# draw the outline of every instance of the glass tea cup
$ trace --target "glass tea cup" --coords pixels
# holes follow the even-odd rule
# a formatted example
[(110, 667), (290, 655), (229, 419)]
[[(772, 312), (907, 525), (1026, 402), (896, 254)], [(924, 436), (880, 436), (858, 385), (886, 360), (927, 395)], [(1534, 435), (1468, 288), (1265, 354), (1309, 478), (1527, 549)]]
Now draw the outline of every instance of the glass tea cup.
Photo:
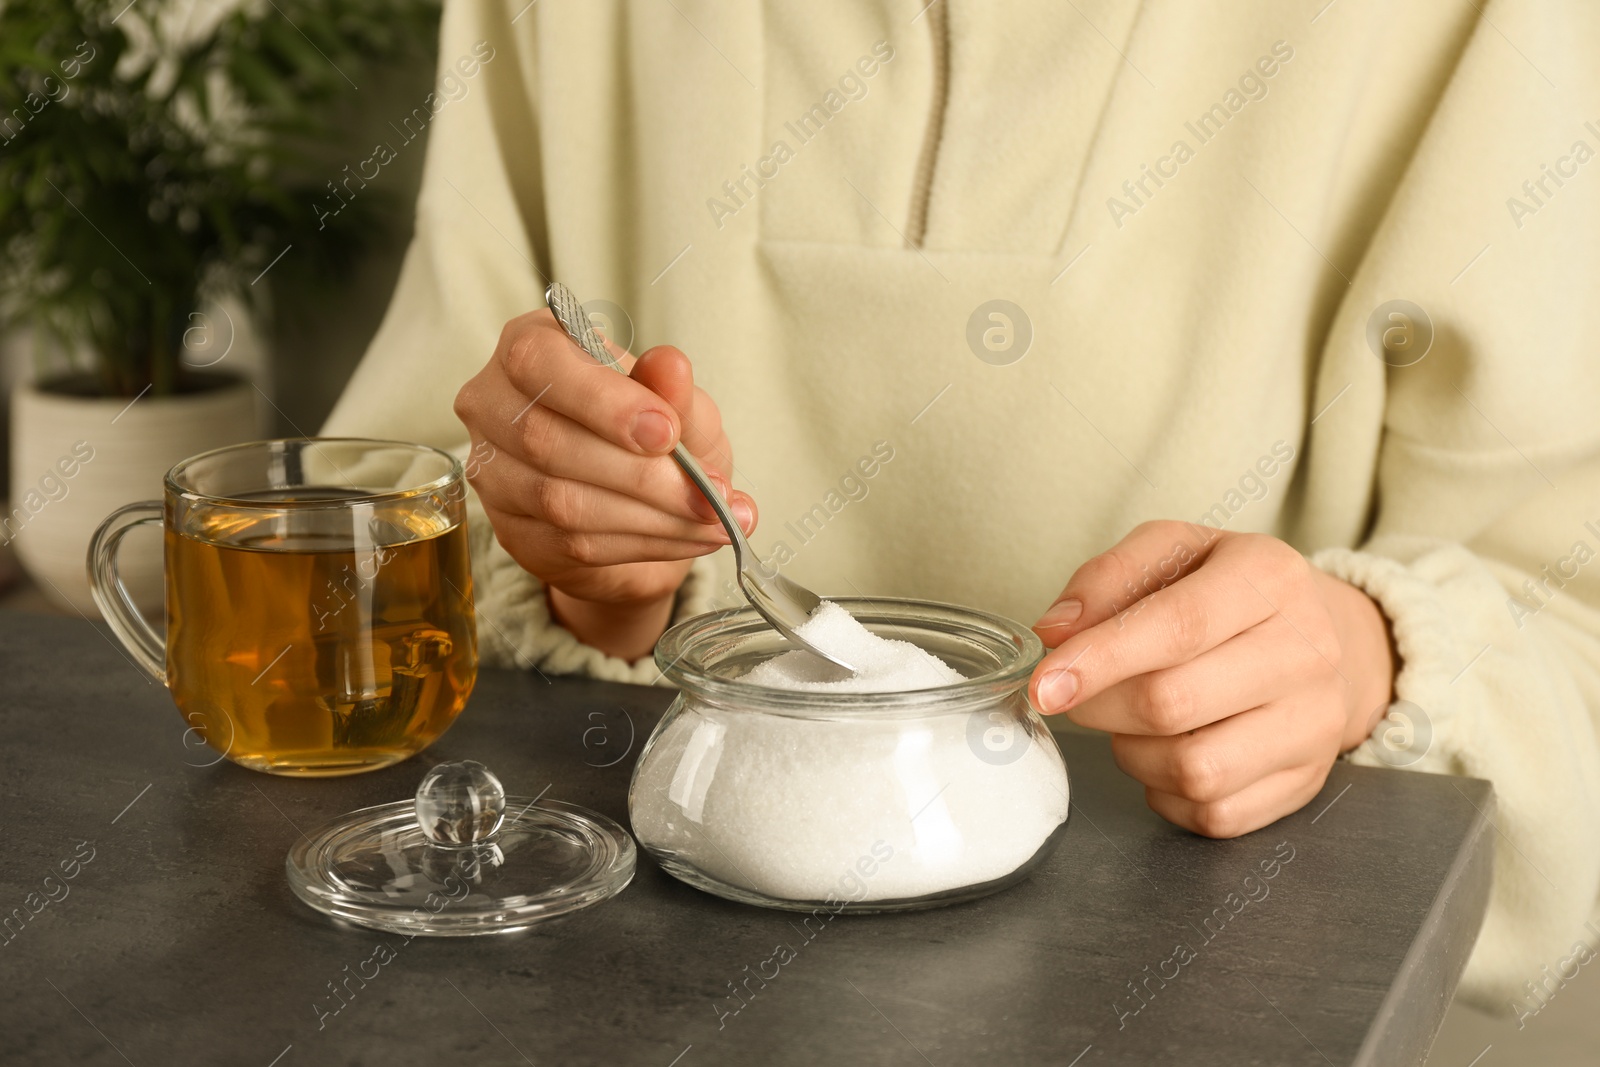
[[(442, 734), (461, 711), (476, 681), (477, 661), (462, 465), (446, 452), (417, 444), (361, 439), (298, 439), (254, 442), (211, 451), (180, 462), (164, 476), (164, 500), (131, 504), (109, 515), (91, 539), (88, 560), (91, 593), (113, 631), (145, 670), (167, 687), (193, 734), (234, 763), (269, 773), (309, 777), (351, 774), (389, 766), (420, 751)], [(166, 641), (137, 610), (116, 572), (116, 550), (129, 528), (160, 523), (164, 532)]]

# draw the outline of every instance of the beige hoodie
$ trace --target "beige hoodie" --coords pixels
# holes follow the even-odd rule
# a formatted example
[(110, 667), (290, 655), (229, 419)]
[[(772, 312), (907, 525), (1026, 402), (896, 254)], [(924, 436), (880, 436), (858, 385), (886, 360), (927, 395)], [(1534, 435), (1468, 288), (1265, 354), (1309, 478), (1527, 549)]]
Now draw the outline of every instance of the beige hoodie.
[[(1492, 906), (1463, 988), (1480, 1003), (1524, 1008), (1524, 983), (1572, 953), (1600, 883), (1600, 419), (1600, 360), (1594, 359), (1600, 211), (1600, 4), (1453, 0), (1298, 2), (892, 0), (461, 3), (446, 5), (438, 89), (348, 173), (333, 211), (426, 126), (430, 135), (415, 237), (389, 315), (326, 430), (463, 445), (451, 397), (488, 358), (504, 320), (538, 305), (547, 273), (612, 306), (613, 337), (681, 346), (727, 418), (741, 486), (762, 506), (756, 547), (821, 592), (925, 596), (1035, 619), (1078, 564), (1147, 518), (1180, 518), (1279, 535), (1374, 597), (1391, 620), (1404, 664), (1396, 688), (1432, 739), (1416, 769), (1492, 778), (1501, 840)], [(481, 635), (488, 660), (649, 682), (656, 670), (609, 659), (551, 624), (536, 582), (495, 546), (480, 511), (474, 525)], [(678, 614), (705, 607), (719, 582), (698, 564)], [(1385, 364), (1368, 339), (1388, 329), (1400, 344)], [(1374, 741), (1352, 758), (1378, 763)]]

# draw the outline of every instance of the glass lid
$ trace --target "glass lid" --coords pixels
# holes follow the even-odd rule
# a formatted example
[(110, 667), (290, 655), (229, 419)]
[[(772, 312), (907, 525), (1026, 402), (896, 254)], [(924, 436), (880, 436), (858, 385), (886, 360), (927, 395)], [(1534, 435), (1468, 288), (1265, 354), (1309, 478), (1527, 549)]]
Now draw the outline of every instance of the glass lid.
[(480, 762), (456, 761), (438, 764), (424, 777), (413, 800), (368, 807), (343, 815), (298, 840), (287, 856), (286, 869), (291, 888), (302, 901), (327, 915), (366, 927), (409, 935), (464, 936), (514, 932), (602, 901), (620, 892), (633, 877), (636, 859), (635, 842), (617, 823), (588, 809), (556, 801), (506, 796), (500, 781)]

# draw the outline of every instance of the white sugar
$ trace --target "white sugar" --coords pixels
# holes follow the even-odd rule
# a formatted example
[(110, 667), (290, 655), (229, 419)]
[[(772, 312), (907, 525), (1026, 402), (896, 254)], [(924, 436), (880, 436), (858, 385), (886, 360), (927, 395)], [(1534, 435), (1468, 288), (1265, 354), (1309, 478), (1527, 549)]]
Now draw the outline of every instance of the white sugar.
[[(759, 689), (752, 688), (747, 708), (710, 707), (691, 700), (658, 735), (638, 770), (631, 804), (634, 829), (640, 840), (717, 880), (774, 899), (793, 901), (886, 901), (920, 897), (1000, 879), (1030, 860), (1068, 815), (1067, 778), (1058, 752), (1046, 734), (1018, 726), (1011, 698), (912, 719), (855, 714), (833, 718), (764, 713)], [(789, 651), (759, 665), (740, 680), (764, 687), (816, 692), (819, 709), (827, 707), (830, 693), (903, 691), (941, 687), (964, 680), (957, 671), (916, 645), (875, 636), (838, 605), (825, 603), (801, 629), (801, 636), (859, 668), (853, 676), (803, 650)]]
[[(983, 744), (995, 721), (983, 710), (905, 722), (869, 719), (810, 719), (690, 705), (657, 735), (634, 783), (631, 803), (632, 827), (640, 840), (723, 883), (783, 901), (902, 901), (1004, 878), (1033, 857), (1068, 814), (1068, 783), (1059, 754), (1048, 738), (1016, 738), (1020, 748), (998, 754)], [(881, 861), (862, 867), (860, 858), (871, 854)]]
[(824, 602), (797, 631), (807, 642), (856, 668), (853, 676), (828, 661), (799, 648), (763, 662), (742, 677), (746, 682), (771, 688), (821, 692), (899, 692), (933, 688), (965, 680), (962, 675), (931, 654), (909, 642), (882, 638), (870, 632), (845, 609), (833, 602)]

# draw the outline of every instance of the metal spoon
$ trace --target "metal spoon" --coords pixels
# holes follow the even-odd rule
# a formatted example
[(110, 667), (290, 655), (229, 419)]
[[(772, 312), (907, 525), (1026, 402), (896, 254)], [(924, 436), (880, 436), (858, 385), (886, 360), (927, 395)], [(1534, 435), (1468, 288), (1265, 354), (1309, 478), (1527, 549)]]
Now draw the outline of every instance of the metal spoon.
[[(853, 673), (853, 666), (807, 641), (796, 632), (822, 602), (817, 594), (765, 567), (749, 544), (734, 515), (696, 459), (681, 442), (674, 448), (672, 456), (709, 503), (729, 535), (735, 555), (739, 587), (756, 611), (790, 642)], [(627, 373), (599, 338), (575, 294), (559, 281), (550, 281), (545, 294), (548, 306), (567, 335), (592, 358), (622, 374)]]

